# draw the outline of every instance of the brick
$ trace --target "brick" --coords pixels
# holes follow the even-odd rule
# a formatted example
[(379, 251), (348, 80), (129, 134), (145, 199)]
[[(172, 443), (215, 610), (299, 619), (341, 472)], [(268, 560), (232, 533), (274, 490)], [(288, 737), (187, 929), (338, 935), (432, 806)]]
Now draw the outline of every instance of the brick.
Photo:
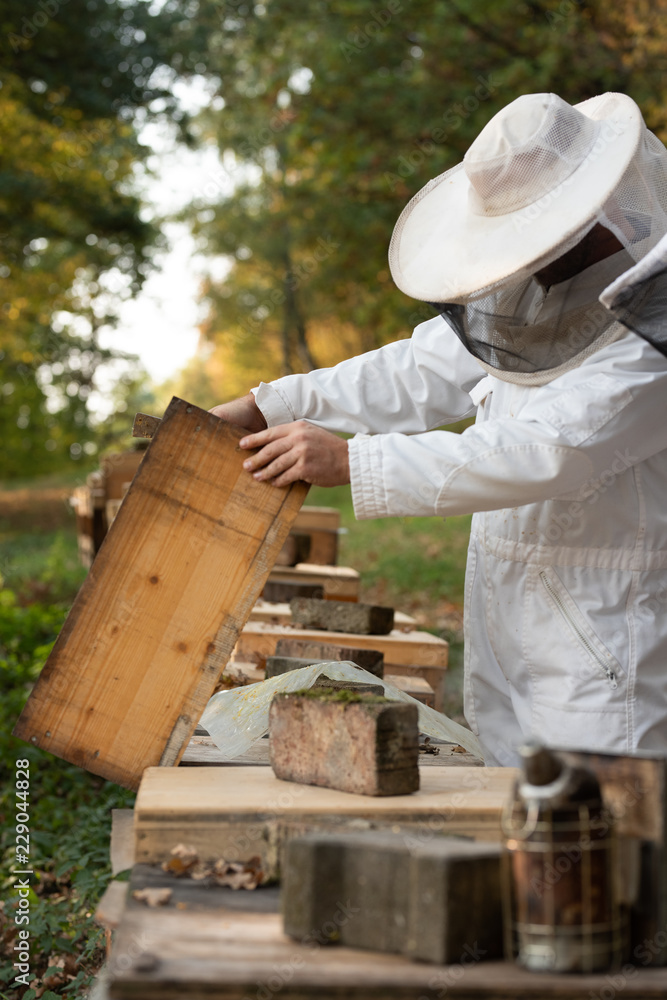
[(351, 602), (337, 602), (329, 600), (320, 600), (309, 598), (295, 598), (290, 603), (293, 622), (303, 627), (318, 628), (347, 633), (385, 635), (392, 631), (394, 623), (394, 610), (390, 608)]
[(314, 833), (291, 839), (286, 848), (282, 876), (282, 902), (285, 933), (296, 939), (324, 943), (335, 941), (351, 947), (408, 955), (416, 959), (443, 964), (458, 962), (471, 965), (473, 954), (488, 960), (502, 956), (502, 911), (500, 891), (500, 845), (470, 842), (435, 836), (423, 845), (416, 843), (414, 835), (371, 831), (339, 834)]
[(324, 587), (320, 584), (276, 581), (269, 580), (265, 585), (262, 594), (264, 600), (274, 603), (288, 603), (295, 597), (306, 597), (322, 599), (324, 595)]
[(417, 790), (419, 786), (418, 751), (418, 714), (416, 705), (388, 701), (377, 696), (339, 691), (332, 693), (312, 691), (274, 695), (269, 712), (270, 747), (271, 763), (276, 777), (285, 780), (322, 786), (363, 795), (405, 795)]
[(313, 657), (312, 662), (325, 661), (351, 661), (382, 679), (384, 672), (384, 655), (380, 650), (352, 648), (329, 643), (298, 639), (283, 638), (278, 640), (275, 651), (277, 656), (298, 657)]

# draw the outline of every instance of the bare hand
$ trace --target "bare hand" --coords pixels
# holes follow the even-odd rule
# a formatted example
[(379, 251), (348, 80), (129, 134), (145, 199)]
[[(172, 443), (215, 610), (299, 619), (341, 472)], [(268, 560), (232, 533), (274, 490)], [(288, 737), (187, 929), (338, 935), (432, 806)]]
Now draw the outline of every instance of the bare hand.
[(265, 481), (277, 486), (285, 486), (294, 481), (301, 480), (314, 485), (329, 486), (349, 484), (350, 477), (347, 441), (306, 421), (301, 420), (291, 423), (278, 425), (248, 436), (240, 441), (240, 448), (260, 448), (258, 452), (244, 461), (244, 468), (252, 473), (255, 479)]
[(247, 396), (213, 407), (209, 412), (235, 425), (254, 432), (259, 431), (266, 428), (266, 421), (255, 401), (254, 394), (248, 392)]

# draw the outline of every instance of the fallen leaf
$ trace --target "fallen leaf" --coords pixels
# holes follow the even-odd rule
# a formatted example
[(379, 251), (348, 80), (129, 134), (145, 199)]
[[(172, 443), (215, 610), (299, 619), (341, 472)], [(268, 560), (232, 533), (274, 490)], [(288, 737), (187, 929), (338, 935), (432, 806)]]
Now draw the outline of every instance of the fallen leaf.
[(166, 905), (169, 901), (172, 895), (173, 890), (169, 888), (143, 888), (145, 889), (134, 890), (132, 894), (134, 898), (141, 902), (145, 903), (150, 907), (156, 907)]
[(171, 873), (177, 876), (183, 875), (191, 869), (198, 863), (199, 859), (196, 848), (184, 844), (180, 844), (171, 849), (171, 856), (170, 860), (162, 864), (162, 869)]
[(188, 870), (187, 874), (194, 880), (200, 881), (208, 877), (212, 874), (212, 869), (210, 865), (206, 865), (200, 862), (199, 862)]
[(213, 877), (218, 885), (230, 887), (234, 890), (242, 889), (253, 890), (260, 884), (264, 876), (261, 866), (261, 858), (254, 857), (247, 862), (229, 862), (224, 859), (217, 860), (213, 868)]

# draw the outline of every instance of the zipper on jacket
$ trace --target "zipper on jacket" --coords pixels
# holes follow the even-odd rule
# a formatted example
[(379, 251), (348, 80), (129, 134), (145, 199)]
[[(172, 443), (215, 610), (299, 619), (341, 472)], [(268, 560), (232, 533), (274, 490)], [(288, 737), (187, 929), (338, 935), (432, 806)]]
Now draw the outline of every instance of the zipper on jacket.
[(585, 633), (571, 615), (569, 610), (548, 578), (547, 573), (541, 572), (540, 578), (545, 588), (554, 602), (558, 610), (568, 626), (593, 660), (597, 663), (606, 676), (612, 688), (616, 690), (618, 686), (615, 672), (609, 666)]

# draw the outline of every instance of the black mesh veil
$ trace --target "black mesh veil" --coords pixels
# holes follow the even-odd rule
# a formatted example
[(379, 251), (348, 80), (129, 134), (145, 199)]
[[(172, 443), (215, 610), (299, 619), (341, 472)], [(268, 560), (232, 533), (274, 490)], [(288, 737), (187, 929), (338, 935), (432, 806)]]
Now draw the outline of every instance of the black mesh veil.
[[(512, 128), (502, 135), (510, 147), (489, 160), (486, 140), (481, 146), (480, 169), (467, 161), (488, 130), (494, 138), (494, 123), (503, 114), (514, 130), (523, 120), (513, 103), (491, 120), (456, 169), (465, 171), (468, 185), (459, 184), (462, 198), (467, 191), (469, 209), (460, 218), (473, 228), (462, 258), (471, 259), (470, 270), (479, 275), (479, 285), (471, 292), (459, 273), (447, 301), (447, 273), (438, 274), (439, 303), (428, 297), (481, 366), (502, 380), (524, 384), (541, 385), (578, 366), (590, 355), (624, 334), (626, 325), (642, 335), (667, 356), (667, 324), (663, 325), (667, 300), (667, 224), (667, 148), (641, 123), (637, 146), (617, 182), (599, 203), (583, 179), (595, 174), (573, 172), (556, 189), (528, 204), (532, 221), (513, 230), (508, 220), (517, 221), (515, 204), (507, 199), (532, 189), (545, 176), (550, 178), (553, 163), (562, 164), (568, 158), (580, 124), (554, 106), (561, 131), (539, 130), (539, 141), (530, 135), (531, 160), (527, 161), (523, 146), (511, 146)], [(430, 221), (417, 205), (411, 209), (417, 221), (410, 230), (410, 213), (397, 225), (390, 249), (391, 272), (405, 277), (400, 253), (412, 249), (422, 259), (435, 287), (436, 266), (424, 256), (419, 239), (431, 250)], [(514, 254), (519, 240), (525, 242), (525, 264), (508, 272), (496, 264), (504, 252), (492, 241), (493, 259), (487, 244), (490, 230), (478, 221), (507, 213), (506, 239)], [(564, 211), (563, 235), (538, 256), (531, 250), (538, 233), (559, 216), (561, 198), (569, 198), (569, 211), (573, 214), (577, 191), (588, 208), (577, 208), (581, 222), (574, 226)], [(601, 157), (614, 157), (614, 148), (603, 145), (586, 169), (593, 172)], [(562, 262), (570, 255), (584, 267), (576, 273)], [(439, 177), (437, 190), (445, 189), (448, 174)], [(642, 265), (651, 257), (655, 269), (649, 273)], [(411, 286), (419, 287), (418, 275), (410, 276)], [(614, 300), (601, 298), (612, 287)], [(473, 248), (478, 250), (478, 265), (475, 271)], [(497, 273), (506, 276), (481, 282)], [(573, 275), (563, 282), (557, 274)], [(427, 186), (423, 204), (431, 197)], [(454, 211), (443, 194), (442, 203)], [(610, 255), (596, 260), (605, 249)], [(559, 282), (548, 287), (547, 279)], [(433, 261), (439, 260), (434, 246)], [(453, 175), (450, 184), (457, 190)]]
[(650, 253), (636, 265), (622, 275), (603, 291), (599, 299), (613, 318), (646, 340), (667, 358), (667, 237), (664, 237)]
[(632, 257), (623, 249), (565, 282), (545, 288), (533, 277), (460, 304), (452, 303), (431, 303), (454, 330), (466, 349), (490, 371), (505, 380), (535, 384), (549, 380), (579, 363), (620, 333), (615, 316), (600, 303), (600, 295), (609, 284), (633, 264)]

